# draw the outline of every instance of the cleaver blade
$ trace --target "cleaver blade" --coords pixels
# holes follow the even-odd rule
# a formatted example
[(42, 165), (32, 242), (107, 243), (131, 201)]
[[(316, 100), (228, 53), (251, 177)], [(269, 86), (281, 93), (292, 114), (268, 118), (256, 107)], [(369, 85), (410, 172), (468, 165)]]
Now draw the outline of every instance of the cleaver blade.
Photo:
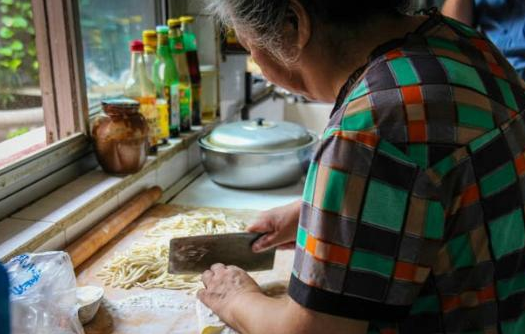
[(270, 250), (262, 253), (254, 253), (251, 248), (252, 244), (263, 235), (255, 233), (231, 233), (227, 234), (208, 235), (174, 238), (170, 240), (169, 263), (168, 272), (172, 274), (184, 274), (201, 273), (209, 269), (214, 263), (221, 263), (227, 265), (235, 265), (247, 271), (259, 271), (272, 269), (274, 265), (275, 253), (275, 249)]

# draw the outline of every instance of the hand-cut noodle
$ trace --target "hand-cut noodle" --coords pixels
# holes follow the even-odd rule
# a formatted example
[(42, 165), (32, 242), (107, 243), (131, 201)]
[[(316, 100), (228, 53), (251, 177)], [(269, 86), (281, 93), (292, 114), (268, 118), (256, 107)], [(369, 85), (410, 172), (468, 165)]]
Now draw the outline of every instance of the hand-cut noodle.
[(243, 231), (246, 225), (242, 221), (236, 220), (228, 220), (225, 214), (221, 212), (203, 211), (192, 211), (185, 214), (180, 214), (169, 218), (161, 219), (150, 231), (146, 232), (147, 237), (168, 238), (200, 235), (221, 234)]
[(212, 211), (191, 211), (184, 214), (179, 214), (168, 218), (160, 219), (152, 229), (146, 232), (146, 236), (152, 241), (147, 243), (136, 243), (129, 249), (122, 253), (116, 255), (106, 264), (98, 275), (106, 285), (128, 289), (132, 287), (153, 288), (160, 288), (196, 291), (201, 287), (200, 275), (173, 275), (168, 273), (169, 242), (171, 238), (188, 236), (230, 233), (243, 231), (246, 226), (242, 221), (228, 219), (224, 213)]

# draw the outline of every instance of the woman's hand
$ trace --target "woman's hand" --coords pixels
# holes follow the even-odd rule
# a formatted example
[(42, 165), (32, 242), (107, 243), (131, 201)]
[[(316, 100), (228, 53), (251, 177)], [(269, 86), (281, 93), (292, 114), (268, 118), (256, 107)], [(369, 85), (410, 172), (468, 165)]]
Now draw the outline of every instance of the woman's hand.
[(263, 212), (258, 218), (255, 224), (248, 227), (248, 231), (254, 233), (265, 233), (265, 235), (258, 239), (253, 245), (253, 252), (261, 252), (273, 247), (279, 246), (279, 248), (294, 248), (297, 231), (301, 204), (300, 200), (287, 205), (279, 207)]
[(243, 270), (235, 266), (226, 266), (220, 263), (214, 265), (202, 274), (202, 278), (205, 288), (197, 292), (197, 297), (225, 322), (231, 326), (235, 326), (235, 320), (233, 314), (233, 308), (240, 302), (238, 297), (250, 294), (262, 294), (261, 290), (255, 281)]

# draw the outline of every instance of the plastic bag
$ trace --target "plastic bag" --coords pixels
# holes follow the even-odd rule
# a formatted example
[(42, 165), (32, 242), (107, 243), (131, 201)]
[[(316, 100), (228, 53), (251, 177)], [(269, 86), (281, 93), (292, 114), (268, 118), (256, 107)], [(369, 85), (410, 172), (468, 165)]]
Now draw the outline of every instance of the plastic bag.
[(10, 281), (11, 320), (13, 334), (84, 334), (83, 328), (78, 318), (78, 310), (76, 304), (76, 279), (72, 263), (68, 254), (64, 252), (47, 252), (32, 254), (24, 254), (11, 259), (6, 265)]

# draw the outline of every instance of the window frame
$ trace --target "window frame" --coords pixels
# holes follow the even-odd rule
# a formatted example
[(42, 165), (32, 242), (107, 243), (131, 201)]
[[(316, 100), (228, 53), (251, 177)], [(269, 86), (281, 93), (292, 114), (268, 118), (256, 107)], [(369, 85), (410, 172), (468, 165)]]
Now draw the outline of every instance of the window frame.
[(77, 133), (88, 135), (88, 112), (84, 73), (83, 54), (78, 18), (79, 18), (77, 1), (59, 0), (48, 1), (32, 0), (36, 38), (37, 55), (40, 66), (40, 83), (42, 94), (47, 143), (50, 144), (68, 137)]
[[(24, 189), (70, 166), (77, 164), (80, 168), (73, 168), (81, 175), (93, 167), (94, 155), (90, 140), (90, 124), (95, 115), (90, 116), (88, 102), (80, 24), (79, 0), (55, 0), (49, 1), (31, 0), (32, 5), (37, 53), (40, 68), (39, 73), (47, 146), (43, 149), (27, 156), (13, 163), (0, 168), (0, 208), (4, 207), (1, 202), (10, 202), (11, 198), (19, 197), (25, 200)], [(71, 178), (62, 178), (57, 182), (55, 177), (54, 185), (42, 188), (42, 193), (32, 193), (26, 203), (17, 202), (14, 206), (9, 206), (9, 212), (0, 209), (0, 221), (36, 198), (43, 196), (52, 188), (57, 188), (71, 180)], [(166, 20), (170, 3), (178, 0), (155, 0), (155, 17), (158, 23)], [(92, 161), (87, 164), (82, 161)]]

